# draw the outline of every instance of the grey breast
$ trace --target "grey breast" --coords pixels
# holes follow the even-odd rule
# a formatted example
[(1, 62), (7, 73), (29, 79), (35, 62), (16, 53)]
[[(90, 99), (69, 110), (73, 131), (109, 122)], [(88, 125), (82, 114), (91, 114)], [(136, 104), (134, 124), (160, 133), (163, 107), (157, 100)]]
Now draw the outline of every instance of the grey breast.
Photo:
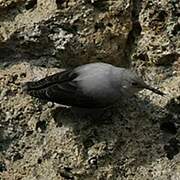
[(115, 67), (109, 64), (101, 63), (92, 63), (94, 64), (90, 64), (82, 66), (79, 68), (75, 69), (75, 70), (79, 75), (78, 77), (74, 79), (78, 85), (81, 89), (83, 93), (99, 101), (101, 101), (105, 103), (111, 103), (115, 101), (119, 98), (120, 94), (120, 91), (112, 85), (114, 84), (116, 80), (113, 73), (111, 72), (113, 71)]

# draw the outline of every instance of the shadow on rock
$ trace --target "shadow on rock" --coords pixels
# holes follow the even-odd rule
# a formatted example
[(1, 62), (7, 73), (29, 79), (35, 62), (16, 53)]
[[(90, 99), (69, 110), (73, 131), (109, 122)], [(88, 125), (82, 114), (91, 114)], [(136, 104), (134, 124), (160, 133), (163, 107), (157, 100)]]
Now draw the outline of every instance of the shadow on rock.
[(117, 164), (117, 170), (123, 172), (127, 171), (123, 168), (122, 164), (128, 163), (133, 166), (137, 167), (143, 164), (149, 164), (162, 155), (164, 151), (162, 147), (161, 136), (159, 125), (159, 118), (157, 114), (161, 109), (152, 105), (149, 101), (141, 100), (136, 97), (132, 97), (126, 104), (109, 109), (105, 111), (99, 116), (97, 113), (93, 112), (94, 117), (87, 116), (86, 118), (80, 118), (75, 115), (70, 108), (64, 108), (58, 107), (52, 111), (52, 115), (54, 119), (57, 126), (67, 126), (72, 127), (75, 136), (78, 144), (83, 145), (84, 152), (84, 157), (89, 159), (90, 166), (91, 168), (91, 164), (95, 159), (96, 168), (102, 164), (108, 161), (108, 162)]
[(180, 151), (180, 140), (178, 136), (180, 128), (180, 120), (179, 122), (180, 116), (180, 96), (177, 97), (173, 98), (167, 103), (167, 104), (165, 108), (167, 109), (165, 116), (160, 119), (160, 128), (162, 131), (165, 145), (164, 146), (164, 150), (166, 154), (166, 157), (171, 160), (172, 159), (173, 159), (175, 155), (177, 155)]

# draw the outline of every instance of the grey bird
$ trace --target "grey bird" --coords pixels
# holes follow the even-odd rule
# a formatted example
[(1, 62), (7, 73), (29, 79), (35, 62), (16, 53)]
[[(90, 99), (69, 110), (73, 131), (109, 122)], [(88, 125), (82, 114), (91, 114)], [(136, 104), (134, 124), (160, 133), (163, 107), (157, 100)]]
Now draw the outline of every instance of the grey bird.
[(110, 64), (104, 63), (89, 63), (91, 64), (82, 65), (73, 69), (66, 70), (44, 78), (38, 81), (30, 82), (25, 83), (24, 90), (30, 95), (37, 98), (54, 102), (60, 104), (74, 107), (87, 108), (103, 108), (111, 106), (117, 102), (129, 97), (140, 91), (144, 89), (150, 90), (159, 95), (164, 95), (164, 93), (148, 85), (139, 77), (134, 72), (129, 69), (122, 68), (114, 66)]

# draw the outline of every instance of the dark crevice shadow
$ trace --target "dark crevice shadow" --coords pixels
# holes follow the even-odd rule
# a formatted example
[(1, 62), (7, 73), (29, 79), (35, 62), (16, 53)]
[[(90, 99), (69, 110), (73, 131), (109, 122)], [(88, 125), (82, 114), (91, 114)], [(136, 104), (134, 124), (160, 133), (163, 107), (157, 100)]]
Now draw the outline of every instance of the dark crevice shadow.
[(164, 146), (164, 150), (168, 159), (172, 160), (176, 154), (177, 155), (180, 151), (180, 140), (178, 134), (178, 133), (180, 130), (180, 96), (176, 96), (178, 97), (173, 97), (166, 105), (167, 113), (161, 120), (161, 125), (160, 127), (164, 133), (164, 139), (166, 139), (166, 143)]
[(2, 109), (0, 109), (0, 152), (6, 151), (10, 145), (13, 141), (13, 138), (12, 137), (8, 137), (6, 134), (6, 132), (8, 124), (9, 123), (5, 122), (5, 118), (6, 116), (5, 112), (2, 111)]
[(17, 132), (11, 133), (13, 132), (8, 132), (8, 130), (3, 131), (5, 130), (3, 130), (0, 134), (1, 138), (0, 136), (0, 153), (8, 152), (6, 151), (11, 147), (13, 146), (11, 145), (16, 145), (18, 141), (22, 138), (23, 135)]
[(131, 56), (135, 49), (137, 44), (137, 42), (140, 36), (142, 29), (139, 19), (139, 14), (142, 8), (142, 4), (141, 0), (131, 0), (132, 5), (131, 18), (132, 24), (132, 28), (129, 32), (126, 43), (125, 48), (124, 55), (125, 53), (125, 60), (126, 58), (128, 62), (129, 61), (131, 60)]
[(137, 97), (133, 97), (126, 104), (110, 109), (107, 111), (110, 116), (103, 115), (99, 117), (92, 119), (90, 117), (82, 118), (77, 118), (72, 112), (70, 108), (57, 108), (52, 111), (52, 115), (56, 123), (59, 127), (63, 126), (72, 127), (75, 136), (78, 143), (83, 145), (84, 149), (84, 157), (87, 157), (89, 151), (95, 144), (100, 143), (105, 143), (105, 152), (103, 157), (96, 157), (99, 162), (103, 158), (108, 159), (116, 164), (122, 163), (126, 158), (130, 158), (134, 159), (131, 165), (137, 167), (144, 164), (149, 164), (161, 157), (164, 153), (162, 137), (162, 133), (160, 127), (159, 121), (161, 116), (164, 117), (164, 108), (163, 110), (159, 107), (153, 105), (150, 101), (139, 99)]
[[(27, 61), (31, 60), (32, 59), (36, 59), (45, 56), (50, 57), (52, 54), (52, 52), (51, 52), (54, 46), (54, 43), (48, 38), (49, 30), (45, 25), (39, 25), (38, 28), (41, 33), (42, 33), (42, 37), (29, 37), (29, 41), (28, 39), (27, 41), (25, 35), (26, 33), (24, 28), (22, 28), (13, 33), (10, 37), (6, 42), (1, 42), (0, 45), (0, 63), (7, 62), (8, 63), (21, 62), (23, 58), (24, 59)], [(21, 31), (24, 32), (24, 35), (21, 35), (20, 33)], [(38, 39), (38, 38), (40, 39), (35, 41), (35, 39)], [(48, 43), (48, 48), (47, 46)]]
[(0, 8), (0, 22), (3, 22), (4, 20), (5, 19), (10, 22), (15, 20), (16, 16), (20, 15), (18, 14), (22, 14), (27, 10), (34, 10), (37, 6), (37, 0), (22, 0), (20, 1), (12, 1), (6, 2), (8, 3), (1, 7)]

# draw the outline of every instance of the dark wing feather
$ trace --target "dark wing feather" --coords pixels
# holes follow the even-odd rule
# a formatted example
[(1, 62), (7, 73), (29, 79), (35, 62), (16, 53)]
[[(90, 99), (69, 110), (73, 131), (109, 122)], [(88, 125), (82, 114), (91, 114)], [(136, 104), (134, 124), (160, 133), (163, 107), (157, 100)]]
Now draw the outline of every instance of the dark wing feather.
[(77, 73), (72, 70), (67, 70), (62, 72), (61, 72), (34, 82), (27, 82), (24, 87), (24, 90), (30, 95), (37, 98), (54, 102), (65, 105), (73, 106), (90, 108), (103, 107), (106, 105), (102, 104), (96, 100), (84, 94), (83, 93), (75, 81), (73, 81), (78, 75)]
[(48, 76), (38, 81), (28, 82), (24, 85), (23, 89), (26, 91), (42, 89), (50, 86), (57, 83), (61, 83), (73, 80), (74, 79), (78, 76), (77, 75), (75, 72), (74, 74), (72, 70), (67, 70), (60, 72), (50, 76)]

